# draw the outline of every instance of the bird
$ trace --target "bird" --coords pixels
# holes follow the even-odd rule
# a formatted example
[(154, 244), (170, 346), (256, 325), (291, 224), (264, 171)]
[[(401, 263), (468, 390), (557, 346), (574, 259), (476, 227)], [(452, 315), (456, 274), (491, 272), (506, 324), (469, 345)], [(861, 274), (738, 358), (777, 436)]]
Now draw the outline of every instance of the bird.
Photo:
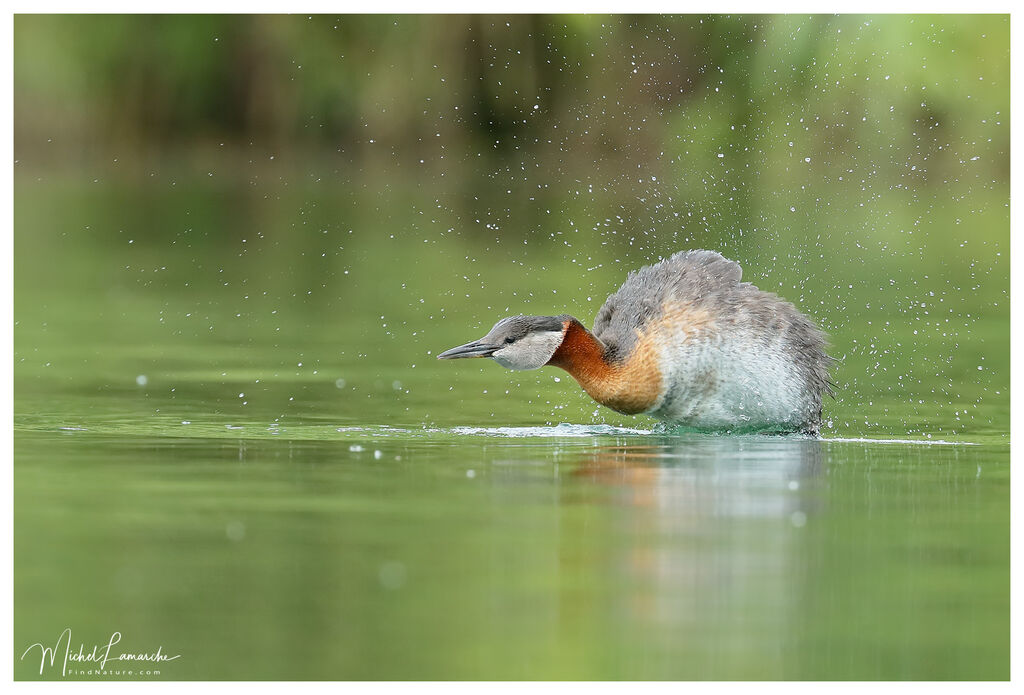
[(833, 394), (826, 335), (792, 303), (742, 280), (742, 266), (712, 250), (685, 250), (629, 273), (623, 285), (604, 302), (590, 331), (571, 314), (545, 316), (519, 315), (501, 318), (483, 338), (440, 352), (437, 359), (488, 358), (511, 370), (533, 370), (547, 365), (565, 370), (598, 403), (625, 415), (649, 415), (671, 426), (711, 431), (753, 431), (818, 435), (822, 421), (823, 396)]

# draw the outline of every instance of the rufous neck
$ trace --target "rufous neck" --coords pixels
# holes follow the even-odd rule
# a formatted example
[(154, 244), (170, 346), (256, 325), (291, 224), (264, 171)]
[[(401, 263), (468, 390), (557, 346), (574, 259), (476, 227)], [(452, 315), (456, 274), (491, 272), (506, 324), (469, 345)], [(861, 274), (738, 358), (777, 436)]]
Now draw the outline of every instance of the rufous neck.
[(644, 343), (623, 361), (610, 362), (606, 345), (573, 318), (569, 317), (563, 322), (565, 333), (562, 343), (546, 364), (559, 367), (568, 372), (594, 400), (621, 413), (634, 414), (648, 411), (660, 396), (662, 382), (658, 363), (649, 343)]
[(603, 376), (611, 367), (606, 359), (606, 346), (573, 317), (567, 317), (563, 322), (565, 333), (561, 344), (556, 350), (547, 364), (559, 367), (567, 371), (582, 384), (589, 377)]

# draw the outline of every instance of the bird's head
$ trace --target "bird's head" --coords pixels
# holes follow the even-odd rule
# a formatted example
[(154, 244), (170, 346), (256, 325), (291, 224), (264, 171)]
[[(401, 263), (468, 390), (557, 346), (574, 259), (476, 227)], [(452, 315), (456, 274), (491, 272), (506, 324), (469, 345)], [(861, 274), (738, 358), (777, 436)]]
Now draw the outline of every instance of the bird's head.
[(520, 316), (503, 318), (481, 339), (450, 349), (438, 355), (438, 359), (452, 359), (476, 357), (489, 357), (504, 367), (515, 370), (525, 370), (536, 369), (547, 364), (563, 341), (568, 323), (566, 317), (550, 316)]

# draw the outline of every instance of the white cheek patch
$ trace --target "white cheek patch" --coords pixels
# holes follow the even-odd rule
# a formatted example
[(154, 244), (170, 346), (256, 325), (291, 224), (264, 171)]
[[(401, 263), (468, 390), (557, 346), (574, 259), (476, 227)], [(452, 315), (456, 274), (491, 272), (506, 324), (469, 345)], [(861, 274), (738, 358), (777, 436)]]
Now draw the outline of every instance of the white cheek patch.
[(525, 370), (536, 369), (544, 365), (551, 357), (562, 341), (564, 334), (560, 331), (546, 331), (544, 332), (532, 333), (512, 344), (499, 350), (492, 354), (492, 359), (503, 367), (515, 370)]
[(507, 354), (502, 354), (507, 352), (507, 348), (503, 348), (502, 350), (497, 351), (490, 356), (497, 363), (503, 367), (510, 369), (524, 369), (520, 367), (517, 367), (515, 362), (511, 360)]

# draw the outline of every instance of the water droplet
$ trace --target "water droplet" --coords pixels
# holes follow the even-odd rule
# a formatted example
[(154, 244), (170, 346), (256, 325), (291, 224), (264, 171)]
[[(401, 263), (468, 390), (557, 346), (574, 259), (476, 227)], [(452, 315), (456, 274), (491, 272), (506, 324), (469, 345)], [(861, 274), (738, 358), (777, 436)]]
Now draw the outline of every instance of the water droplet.
[(245, 538), (246, 532), (246, 528), (244, 523), (237, 520), (233, 520), (226, 525), (225, 532), (228, 539), (234, 542), (240, 542)]
[(396, 561), (391, 561), (381, 564), (378, 570), (378, 579), (382, 587), (391, 590), (396, 590), (401, 588), (406, 583), (407, 577), (407, 570), (403, 563)]

